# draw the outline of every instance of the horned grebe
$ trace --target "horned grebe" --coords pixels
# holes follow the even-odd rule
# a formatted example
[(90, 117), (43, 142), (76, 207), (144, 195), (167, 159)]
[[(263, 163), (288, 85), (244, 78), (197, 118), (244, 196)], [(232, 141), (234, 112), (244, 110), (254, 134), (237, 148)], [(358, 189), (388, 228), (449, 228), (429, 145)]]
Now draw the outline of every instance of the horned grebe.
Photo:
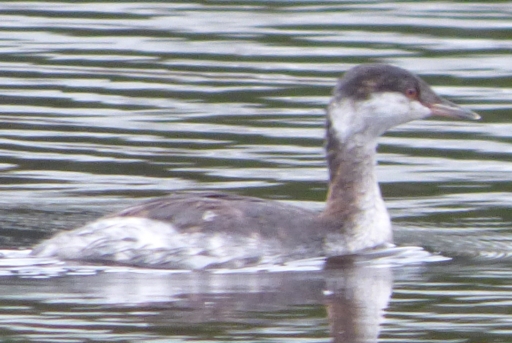
[(377, 138), (389, 129), (403, 123), (432, 116), (477, 120), (479, 115), (441, 98), (420, 78), (401, 68), (382, 64), (370, 64), (355, 67), (346, 72), (335, 88), (327, 112), (326, 147), (330, 181), (325, 209), (320, 213), (270, 200), (214, 192), (191, 193), (176, 193), (167, 197), (151, 200), (105, 217), (74, 230), (60, 233), (36, 246), (32, 252), (34, 256), (159, 268), (197, 269), (221, 267), (236, 268), (259, 263), (278, 263), (308, 257), (329, 257), (355, 253), (362, 250), (392, 243), (392, 231), (390, 219), (379, 189), (375, 173)]

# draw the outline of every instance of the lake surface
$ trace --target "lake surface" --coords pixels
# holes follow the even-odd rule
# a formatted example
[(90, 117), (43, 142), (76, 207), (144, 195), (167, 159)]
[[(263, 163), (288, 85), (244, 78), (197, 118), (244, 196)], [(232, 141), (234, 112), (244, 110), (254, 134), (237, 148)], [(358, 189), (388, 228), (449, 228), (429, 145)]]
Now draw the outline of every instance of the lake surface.
[[(0, 247), (5, 258), (0, 260), (0, 338), (2, 342), (402, 342), (510, 342), (512, 338), (512, 258), (511, 174), (512, 170), (512, 4), (500, 1), (249, 1), (51, 2), (0, 1)], [(325, 199), (327, 175), (323, 149), (324, 110), (337, 77), (354, 65), (369, 62), (392, 63), (420, 74), (440, 95), (482, 114), (481, 122), (419, 121), (399, 127), (381, 138), (378, 173), (384, 197), (393, 219), (398, 246), (393, 256), (374, 257), (346, 266), (322, 271), (322, 261), (315, 260), (266, 269), (201, 273), (68, 264), (27, 258), (27, 249), (44, 238), (130, 204), (178, 190), (218, 190), (285, 201), (320, 210)]]

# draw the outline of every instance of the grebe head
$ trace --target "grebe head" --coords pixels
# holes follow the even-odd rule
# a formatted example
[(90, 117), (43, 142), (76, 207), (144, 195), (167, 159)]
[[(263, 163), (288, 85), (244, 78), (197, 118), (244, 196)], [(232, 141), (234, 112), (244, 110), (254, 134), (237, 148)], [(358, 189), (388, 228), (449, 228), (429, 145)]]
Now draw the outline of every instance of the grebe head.
[(438, 96), (422, 79), (406, 70), (394, 66), (382, 64), (369, 64), (355, 67), (346, 72), (339, 81), (333, 93), (333, 97), (328, 110), (329, 114), (328, 119), (336, 131), (337, 138), (342, 142), (347, 142), (359, 138), (364, 141), (371, 142), (390, 128), (409, 121), (434, 116), (452, 117), (450, 118), (476, 120), (480, 118), (478, 114), (458, 106)]
[[(382, 64), (370, 64), (358, 66), (346, 72), (335, 87), (332, 100), (328, 106), (326, 147), (330, 181), (326, 207), (322, 215), (327, 219), (343, 223), (343, 236), (331, 240), (335, 241), (349, 237), (347, 245), (353, 252), (365, 246), (373, 246), (392, 241), (392, 232), (390, 218), (381, 195), (375, 172), (377, 138), (392, 127), (417, 119), (421, 119), (431, 116), (441, 116), (462, 119), (479, 120), (478, 114), (462, 108), (440, 97), (419, 77), (401, 68)], [(330, 251), (331, 256), (342, 253), (336, 245)]]

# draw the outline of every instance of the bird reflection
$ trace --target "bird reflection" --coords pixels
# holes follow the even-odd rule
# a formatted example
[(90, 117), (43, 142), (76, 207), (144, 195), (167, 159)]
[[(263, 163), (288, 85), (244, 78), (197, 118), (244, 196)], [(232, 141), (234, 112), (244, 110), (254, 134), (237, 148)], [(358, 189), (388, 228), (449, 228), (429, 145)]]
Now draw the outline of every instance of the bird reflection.
[[(342, 263), (331, 264), (325, 269), (308, 267), (304, 270), (233, 272), (189, 272), (183, 273), (132, 268), (103, 267), (95, 270), (96, 266), (76, 265), (21, 266), (20, 261), (10, 268), (14, 275), (15, 269), (24, 281), (20, 283), (16, 277), (0, 279), (0, 303), (21, 299), (40, 311), (40, 317), (44, 326), (45, 313), (58, 311), (59, 316), (51, 321), (67, 323), (79, 311), (89, 313), (75, 330), (83, 333), (85, 340), (89, 328), (94, 329), (99, 321), (109, 321), (111, 317), (117, 325), (122, 325), (125, 333), (129, 334), (131, 329), (139, 336), (141, 324), (149, 338), (157, 336), (167, 339), (177, 336), (203, 340), (205, 335), (212, 339), (240, 336), (258, 340), (263, 337), (281, 340), (293, 338), (315, 339), (330, 332), (333, 343), (365, 343), (378, 342), (380, 327), (392, 290), (392, 268), (386, 265), (347, 260)], [(46, 267), (49, 274), (42, 280)], [(4, 265), (4, 270), (10, 269)]]

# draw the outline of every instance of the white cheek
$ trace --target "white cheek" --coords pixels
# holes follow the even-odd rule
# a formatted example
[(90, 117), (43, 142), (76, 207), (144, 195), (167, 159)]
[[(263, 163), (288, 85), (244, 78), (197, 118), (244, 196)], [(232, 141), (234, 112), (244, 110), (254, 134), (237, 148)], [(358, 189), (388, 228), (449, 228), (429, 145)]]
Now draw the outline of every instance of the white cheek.
[(414, 101), (410, 102), (410, 113), (414, 118), (415, 119), (420, 119), (425, 118), (431, 115), (432, 114), (431, 109), (425, 106), (418, 101)]
[(373, 94), (367, 101), (363, 101), (360, 109), (361, 113), (365, 113), (379, 120), (386, 121), (390, 123), (401, 123), (416, 119), (422, 118), (430, 113), (430, 110), (417, 101), (412, 101), (404, 95), (400, 93), (394, 93), (381, 93)]
[(378, 93), (374, 94), (367, 99), (354, 102), (349, 99), (344, 99), (339, 102), (332, 102), (329, 106), (329, 114), (332, 125), (336, 132), (339, 140), (343, 142), (354, 138), (355, 134), (367, 140), (378, 137), (390, 128), (410, 121), (427, 117), (431, 114), (431, 110), (427, 107), (422, 105), (419, 101), (412, 101), (404, 95), (396, 92), (390, 92), (388, 93)]
[(404, 95), (399, 93), (378, 93), (373, 95), (367, 100), (362, 102), (358, 109), (359, 113), (364, 114), (368, 126), (367, 128), (369, 132), (379, 135), (391, 128), (396, 126), (413, 120), (425, 118), (431, 114), (431, 110), (423, 105), (418, 101), (412, 101)]
[(378, 93), (370, 96), (369, 100), (362, 101), (359, 109), (360, 113), (364, 113), (368, 117), (372, 117), (378, 120), (385, 120), (387, 121), (401, 117), (410, 111), (410, 102), (408, 98), (401, 94), (397, 93)]

